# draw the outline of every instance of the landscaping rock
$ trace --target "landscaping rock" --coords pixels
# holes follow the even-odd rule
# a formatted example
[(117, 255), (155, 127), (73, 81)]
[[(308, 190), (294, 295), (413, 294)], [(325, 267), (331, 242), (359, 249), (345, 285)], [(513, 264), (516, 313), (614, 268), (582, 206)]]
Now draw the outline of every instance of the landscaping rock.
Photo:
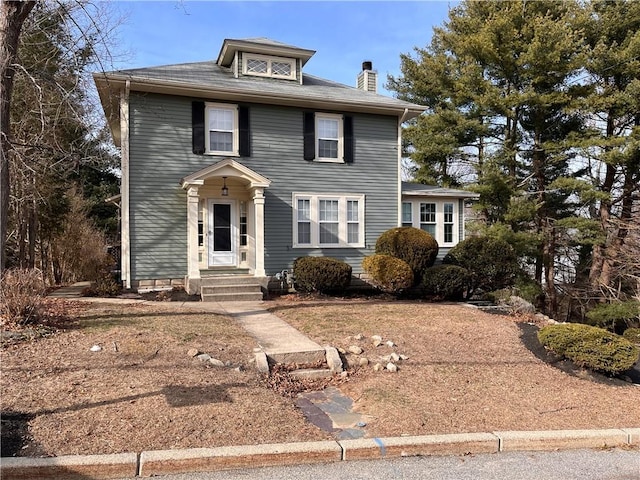
[(376, 363), (373, 368), (375, 372), (376, 371), (380, 371), (384, 370), (384, 366), (382, 364), (378, 363)]
[(394, 363), (389, 362), (386, 366), (387, 371), (392, 372), (397, 372), (398, 368)]
[(394, 342), (390, 340), (386, 342), (386, 345), (392, 348), (395, 346)]
[(93, 345), (90, 349), (90, 351), (95, 352), (100, 352), (102, 349), (102, 347), (98, 345)]
[(382, 341), (380, 340), (373, 340), (373, 346), (376, 347), (380, 346), (382, 343)]
[(211, 357), (210, 359), (209, 357), (209, 362), (213, 365), (217, 367), (225, 367), (225, 363), (215, 358)]
[(210, 360), (211, 359), (210, 355), (209, 355), (205, 353), (201, 353), (203, 354), (199, 354), (195, 357), (197, 358), (201, 361), (205, 362)]
[(374, 335), (370, 338), (375, 342), (376, 341), (382, 342), (382, 337), (378, 335)]
[(363, 353), (363, 349), (361, 347), (354, 345), (352, 345), (348, 347), (348, 351), (353, 354), (359, 355)]
[(400, 356), (395, 352), (393, 352), (389, 357), (390, 361), (394, 362), (398, 362), (400, 360)]
[(369, 363), (369, 362), (368, 358), (364, 357), (360, 357), (362, 358), (359, 358), (359, 366), (363, 367), (368, 365)]
[(358, 341), (360, 341), (364, 339), (364, 335), (360, 334), (358, 334), (354, 336), (354, 339)]
[(407, 355), (401, 354), (399, 356), (400, 360), (404, 360), (403, 361), (408, 359), (409, 357)]
[(195, 349), (196, 348), (192, 348), (187, 351), (187, 355), (190, 357), (194, 357), (198, 355), (200, 353), (199, 350)]

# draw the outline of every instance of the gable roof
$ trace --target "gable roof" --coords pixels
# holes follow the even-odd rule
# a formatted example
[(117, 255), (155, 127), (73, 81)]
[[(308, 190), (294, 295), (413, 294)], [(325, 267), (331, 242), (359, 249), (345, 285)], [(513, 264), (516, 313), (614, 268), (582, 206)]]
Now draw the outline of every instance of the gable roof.
[(403, 197), (404, 196), (429, 197), (445, 197), (460, 198), (477, 199), (481, 196), (477, 193), (471, 192), (465, 190), (442, 187), (431, 185), (427, 185), (403, 181), (401, 187)]

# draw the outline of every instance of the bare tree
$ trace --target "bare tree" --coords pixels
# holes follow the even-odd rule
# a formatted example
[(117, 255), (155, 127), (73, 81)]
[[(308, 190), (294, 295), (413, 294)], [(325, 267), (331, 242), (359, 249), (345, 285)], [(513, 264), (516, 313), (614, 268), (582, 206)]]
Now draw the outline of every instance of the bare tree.
[(9, 152), (11, 148), (10, 139), (11, 135), (10, 116), (11, 100), (15, 73), (15, 66), (21, 29), (24, 22), (35, 5), (36, 1), (15, 1), (1, 0), (0, 7), (0, 273), (4, 270), (6, 255), (6, 246), (9, 194), (10, 187), (9, 178)]

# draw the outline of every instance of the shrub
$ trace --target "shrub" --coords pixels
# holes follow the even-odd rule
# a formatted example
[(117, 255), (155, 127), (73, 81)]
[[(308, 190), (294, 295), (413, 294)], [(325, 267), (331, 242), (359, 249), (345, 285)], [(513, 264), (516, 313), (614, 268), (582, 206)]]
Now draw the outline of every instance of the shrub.
[(413, 272), (410, 266), (405, 262), (398, 258), (383, 254), (375, 254), (364, 259), (362, 263), (363, 270), (371, 276), (372, 283), (381, 290), (388, 293), (399, 293), (413, 286), (414, 280)]
[(424, 274), (422, 286), (425, 294), (435, 296), (442, 299), (455, 300), (463, 299), (465, 289), (469, 281), (470, 274), (465, 268), (455, 265), (443, 265), (437, 265), (427, 269)]
[(437, 241), (428, 233), (422, 230), (412, 227), (398, 227), (387, 230), (381, 234), (376, 243), (375, 250), (376, 254), (383, 254), (392, 256), (400, 259), (407, 263), (413, 271), (414, 277), (414, 282), (419, 282), (424, 272), (428, 267), (432, 266), (435, 261), (439, 248)]
[(467, 298), (471, 297), (477, 290), (491, 291), (500, 289), (514, 284), (519, 268), (516, 254), (512, 247), (505, 241), (488, 237), (471, 237), (461, 242), (451, 249), (443, 259), (443, 263), (461, 266), (469, 271), (470, 275), (467, 287)]
[(623, 334), (623, 337), (628, 340), (632, 343), (639, 345), (640, 345), (640, 328), (633, 327), (625, 330)]
[(341, 291), (347, 288), (351, 281), (352, 267), (344, 262), (330, 257), (299, 257), (294, 261), (293, 268), (295, 287), (297, 290), (307, 292), (332, 292)]
[(582, 324), (558, 324), (543, 327), (538, 333), (538, 338), (542, 345), (559, 355), (569, 359), (579, 366), (611, 374), (616, 374), (630, 369), (638, 359), (639, 349), (626, 339), (603, 329)]
[(619, 302), (598, 305), (586, 314), (589, 324), (613, 330), (617, 327), (628, 326), (640, 318), (640, 302), (631, 299), (631, 301)]
[(15, 324), (22, 325), (37, 323), (41, 316), (41, 309), (46, 290), (40, 271), (33, 269), (15, 269), (5, 271), (0, 278), (0, 314), (5, 321)]

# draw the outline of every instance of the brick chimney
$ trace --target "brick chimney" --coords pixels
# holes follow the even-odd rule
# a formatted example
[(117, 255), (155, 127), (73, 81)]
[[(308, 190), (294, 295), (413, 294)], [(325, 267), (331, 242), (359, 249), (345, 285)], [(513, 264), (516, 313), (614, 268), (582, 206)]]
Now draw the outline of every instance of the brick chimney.
[(362, 71), (358, 74), (356, 86), (359, 89), (372, 92), (377, 94), (377, 71), (372, 69), (372, 61), (364, 61), (362, 64)]

